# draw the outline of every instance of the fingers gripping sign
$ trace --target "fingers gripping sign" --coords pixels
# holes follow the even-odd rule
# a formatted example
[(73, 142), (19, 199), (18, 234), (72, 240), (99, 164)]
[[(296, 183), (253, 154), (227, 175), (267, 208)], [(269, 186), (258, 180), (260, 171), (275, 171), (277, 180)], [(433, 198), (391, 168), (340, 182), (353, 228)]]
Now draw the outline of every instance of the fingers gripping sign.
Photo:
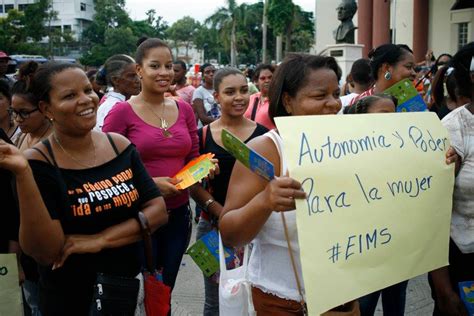
[(269, 202), (269, 206), (275, 211), (281, 212), (282, 211), (288, 211), (296, 209), (295, 203), (295, 199), (302, 199), (306, 198), (306, 194), (302, 190), (301, 183), (287, 176), (282, 177), (276, 177), (272, 180), (269, 183), (265, 189), (265, 193)]

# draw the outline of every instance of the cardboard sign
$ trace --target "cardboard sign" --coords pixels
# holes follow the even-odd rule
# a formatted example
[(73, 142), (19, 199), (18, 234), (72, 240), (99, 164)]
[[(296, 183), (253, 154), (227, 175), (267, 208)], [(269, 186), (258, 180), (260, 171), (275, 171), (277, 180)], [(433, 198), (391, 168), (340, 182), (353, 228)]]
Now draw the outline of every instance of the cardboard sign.
[(15, 254), (0, 254), (0, 315), (5, 315), (22, 316), (23, 314), (21, 290), (19, 283), (17, 259)]
[(311, 315), (317, 315), (344, 303), (448, 264), (448, 251), (454, 177), (454, 164), (448, 166), (445, 162), (445, 154), (450, 145), (447, 132), (433, 112), (355, 115), (329, 115), (276, 118), (276, 124), (284, 142), (285, 156), (289, 169), (289, 175), (302, 183), (308, 199), (296, 200), (298, 236), (307, 303)]

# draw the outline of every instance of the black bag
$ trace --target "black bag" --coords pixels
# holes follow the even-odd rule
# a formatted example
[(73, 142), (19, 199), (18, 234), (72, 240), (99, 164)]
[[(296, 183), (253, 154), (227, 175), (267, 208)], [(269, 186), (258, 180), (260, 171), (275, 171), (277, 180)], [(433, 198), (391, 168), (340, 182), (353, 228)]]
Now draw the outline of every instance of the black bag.
[(117, 276), (106, 275), (99, 273), (95, 282), (92, 302), (90, 312), (90, 316), (115, 315), (123, 316), (134, 315), (137, 304), (137, 300), (140, 284), (140, 280), (135, 278), (129, 278)]

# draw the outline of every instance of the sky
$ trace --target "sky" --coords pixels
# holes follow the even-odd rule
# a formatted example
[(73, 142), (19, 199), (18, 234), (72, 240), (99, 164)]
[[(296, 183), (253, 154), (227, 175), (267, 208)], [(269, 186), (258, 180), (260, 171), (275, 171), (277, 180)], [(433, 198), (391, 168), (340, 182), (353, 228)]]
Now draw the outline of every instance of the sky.
[[(215, 12), (217, 8), (225, 5), (226, 1), (222, 0), (126, 0), (126, 7), (132, 19), (137, 20), (143, 19), (146, 17), (145, 12), (150, 9), (155, 9), (158, 15), (163, 17), (166, 22), (170, 25), (181, 18), (188, 15), (197, 20), (202, 22), (209, 16)], [(315, 5), (315, 0), (293, 0), (294, 3), (302, 7), (306, 11), (314, 11)], [(237, 1), (238, 4), (245, 2), (248, 3), (256, 3), (258, 0), (248, 0), (246, 1)]]

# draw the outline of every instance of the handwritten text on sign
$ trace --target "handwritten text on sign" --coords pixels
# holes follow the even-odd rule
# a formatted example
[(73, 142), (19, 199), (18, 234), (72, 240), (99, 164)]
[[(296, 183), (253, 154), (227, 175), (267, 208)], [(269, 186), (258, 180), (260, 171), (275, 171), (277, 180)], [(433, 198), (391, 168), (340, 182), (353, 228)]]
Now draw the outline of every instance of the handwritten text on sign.
[(284, 154), (288, 164), (290, 175), (302, 183), (308, 199), (297, 201), (297, 222), (304, 281), (310, 315), (316, 315), (348, 301), (447, 264), (451, 199), (454, 177), (453, 166), (445, 165), (445, 153), (449, 147), (447, 132), (434, 114), (426, 113), (403, 113), (335, 116), (312, 116), (276, 118), (278, 129), (284, 141)]

